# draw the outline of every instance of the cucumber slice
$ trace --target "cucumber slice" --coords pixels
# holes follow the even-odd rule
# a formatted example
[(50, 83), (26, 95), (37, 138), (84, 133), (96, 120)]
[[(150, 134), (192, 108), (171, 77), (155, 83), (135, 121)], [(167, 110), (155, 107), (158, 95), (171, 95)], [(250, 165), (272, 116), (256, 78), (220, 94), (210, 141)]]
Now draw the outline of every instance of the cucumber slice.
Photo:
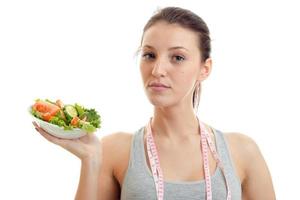
[(85, 112), (83, 107), (80, 105), (76, 103), (75, 106), (76, 109), (78, 113), (79, 117), (82, 117), (84, 113)]
[(78, 114), (78, 113), (75, 107), (71, 105), (67, 105), (64, 107), (65, 113), (67, 116), (67, 117), (71, 119), (79, 115)]

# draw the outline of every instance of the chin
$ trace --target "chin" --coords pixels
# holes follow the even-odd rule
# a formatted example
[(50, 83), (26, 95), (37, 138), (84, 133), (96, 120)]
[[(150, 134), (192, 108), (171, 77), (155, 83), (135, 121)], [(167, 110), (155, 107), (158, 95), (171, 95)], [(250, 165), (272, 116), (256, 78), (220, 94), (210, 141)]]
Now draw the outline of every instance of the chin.
[(171, 101), (164, 98), (156, 98), (158, 97), (153, 98), (149, 97), (149, 100), (151, 104), (155, 107), (168, 107), (173, 105), (175, 104), (171, 102)]

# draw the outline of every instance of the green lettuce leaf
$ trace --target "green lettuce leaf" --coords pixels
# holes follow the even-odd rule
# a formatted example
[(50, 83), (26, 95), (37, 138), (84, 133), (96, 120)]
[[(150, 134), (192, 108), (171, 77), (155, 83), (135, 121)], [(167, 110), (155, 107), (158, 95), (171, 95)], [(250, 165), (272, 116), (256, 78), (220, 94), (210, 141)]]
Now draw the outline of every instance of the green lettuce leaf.
[(96, 128), (88, 122), (82, 122), (82, 124), (81, 128), (88, 133), (92, 133), (96, 131)]
[(96, 128), (100, 128), (101, 120), (100, 115), (98, 115), (97, 111), (94, 109), (85, 109), (85, 114), (87, 117), (87, 121)]

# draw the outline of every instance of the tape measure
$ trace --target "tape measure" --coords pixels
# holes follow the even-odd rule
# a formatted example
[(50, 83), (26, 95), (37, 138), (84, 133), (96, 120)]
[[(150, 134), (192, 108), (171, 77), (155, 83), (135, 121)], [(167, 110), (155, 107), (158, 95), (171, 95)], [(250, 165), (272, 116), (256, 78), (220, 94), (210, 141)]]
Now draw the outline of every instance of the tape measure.
[[(212, 153), (213, 157), (216, 161), (217, 165), (221, 170), (224, 176), (227, 190), (227, 200), (231, 200), (231, 193), (228, 182), (228, 177), (225, 171), (224, 166), (222, 163), (214, 145), (208, 132), (203, 122), (202, 122), (197, 118), (199, 123), (200, 129), (200, 136), (201, 138), (200, 143), (202, 151), (202, 155), (204, 168), (205, 182), (206, 200), (212, 200), (212, 194), (211, 179), (209, 167), (208, 152), (209, 148)], [(164, 185), (162, 169), (161, 170), (157, 149), (154, 140), (152, 132), (151, 125), (152, 118), (151, 117), (146, 129), (146, 138), (147, 152), (154, 181), (157, 195), (157, 200), (163, 200), (164, 194)]]

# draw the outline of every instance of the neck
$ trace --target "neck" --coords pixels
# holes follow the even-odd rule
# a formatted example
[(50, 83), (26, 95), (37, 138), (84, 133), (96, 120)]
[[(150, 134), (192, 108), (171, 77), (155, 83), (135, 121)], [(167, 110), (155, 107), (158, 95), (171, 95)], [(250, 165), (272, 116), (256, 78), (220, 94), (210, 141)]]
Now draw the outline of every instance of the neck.
[(152, 126), (153, 134), (157, 136), (172, 140), (180, 140), (186, 138), (192, 137), (199, 134), (199, 126), (197, 118), (192, 108), (157, 108), (157, 106), (154, 110), (154, 115), (151, 126)]

